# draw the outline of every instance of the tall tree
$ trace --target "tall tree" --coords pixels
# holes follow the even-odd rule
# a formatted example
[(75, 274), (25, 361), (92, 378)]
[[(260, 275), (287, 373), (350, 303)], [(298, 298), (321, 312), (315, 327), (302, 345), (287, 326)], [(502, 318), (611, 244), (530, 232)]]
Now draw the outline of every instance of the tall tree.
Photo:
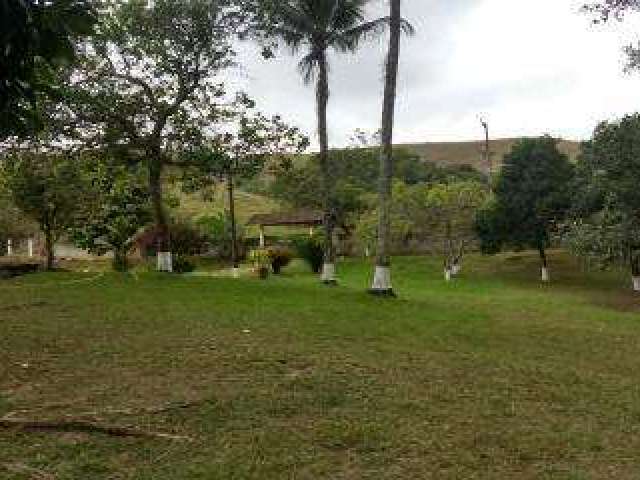
[(94, 12), (88, 0), (0, 0), (0, 83), (0, 140), (12, 136), (22, 136), (35, 132), (41, 125), (42, 121), (39, 109), (39, 99), (43, 96), (55, 96), (52, 73), (58, 67), (73, 60), (76, 40), (90, 33), (95, 22)]
[(635, 11), (640, 11), (640, 0), (599, 0), (598, 2), (585, 4), (584, 8), (585, 10), (596, 14), (594, 21), (599, 22), (606, 22), (613, 18), (620, 20), (627, 13)]
[(387, 60), (383, 103), (381, 137), (382, 142), (380, 160), (379, 214), (377, 248), (375, 269), (372, 287), (369, 291), (373, 294), (394, 296), (391, 280), (391, 260), (389, 251), (391, 220), (390, 222), (391, 195), (393, 171), (393, 132), (400, 48), (400, 39), (402, 23), (401, 10), (401, 0), (390, 0), (390, 40)]
[[(612, 20), (622, 21), (626, 14), (640, 12), (640, 0), (598, 0), (597, 2), (585, 4), (582, 9), (594, 15), (593, 22), (597, 24), (602, 23), (606, 23)], [(635, 45), (631, 44), (623, 48), (627, 56), (627, 63), (624, 69), (628, 72), (636, 71), (640, 70), (640, 44), (636, 43)]]
[(426, 217), (425, 225), (429, 226), (429, 234), (431, 238), (441, 240), (443, 248), (445, 278), (448, 282), (452, 277), (459, 274), (462, 267), (462, 260), (465, 252), (476, 239), (474, 229), (476, 214), (488, 198), (487, 187), (476, 181), (461, 181), (435, 185), (429, 189), (422, 212), (416, 212), (416, 218)]
[(323, 191), (325, 245), (325, 258), (321, 280), (328, 284), (336, 284), (335, 269), (335, 251), (333, 243), (333, 236), (336, 220), (335, 211), (332, 200), (332, 174), (329, 161), (329, 145), (327, 119), (327, 110), (329, 98), (329, 70), (328, 53), (330, 49), (340, 52), (355, 52), (363, 40), (371, 36), (380, 34), (389, 22), (388, 17), (365, 21), (365, 8), (372, 0), (284, 0), (273, 5), (272, 14), (273, 28), (270, 33), (280, 39), (295, 52), (304, 47), (308, 50), (298, 65), (306, 83), (310, 83), (315, 76), (316, 82), (317, 130), (320, 149), (318, 156), (322, 177)]
[(111, 2), (101, 13), (101, 21), (96, 33), (85, 46), (80, 68), (73, 72), (68, 98), (72, 113), (71, 120), (85, 145), (101, 145), (128, 163), (144, 164), (148, 173), (149, 189), (158, 238), (158, 271), (172, 271), (170, 228), (164, 203), (163, 182), (165, 168), (170, 165), (180, 166), (175, 154), (194, 144), (201, 144), (209, 131), (228, 113), (225, 86), (218, 75), (232, 64), (233, 54), (231, 43), (240, 23), (233, 0), (133, 0), (128, 2)]
[(633, 114), (612, 122), (603, 122), (596, 128), (592, 139), (583, 145), (583, 152), (577, 166), (576, 179), (573, 191), (575, 217), (567, 236), (569, 246), (572, 251), (589, 262), (605, 268), (615, 265), (628, 266), (631, 272), (634, 289), (640, 292), (640, 192), (637, 187), (640, 180), (640, 161), (636, 153), (640, 147), (640, 114)]
[(526, 247), (535, 248), (540, 254), (542, 281), (549, 281), (549, 277), (546, 250), (550, 244), (552, 229), (565, 218), (571, 204), (570, 185), (573, 175), (573, 167), (570, 163), (567, 156), (559, 152), (556, 139), (546, 136), (539, 138), (523, 139), (514, 146), (511, 152), (504, 156), (502, 171), (496, 183), (493, 198), (488, 208), (479, 213), (476, 227), (483, 244), (483, 250), (487, 252), (497, 252), (504, 245), (521, 248)]

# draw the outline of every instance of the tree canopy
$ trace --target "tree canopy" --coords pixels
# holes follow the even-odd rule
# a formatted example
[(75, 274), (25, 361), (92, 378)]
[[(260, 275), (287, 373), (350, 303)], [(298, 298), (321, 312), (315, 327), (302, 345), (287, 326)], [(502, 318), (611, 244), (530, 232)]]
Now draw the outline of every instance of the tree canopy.
[(592, 139), (584, 144), (583, 153), (578, 162), (574, 187), (574, 220), (568, 236), (570, 248), (580, 256), (603, 267), (609, 267), (616, 264), (630, 264), (633, 276), (640, 276), (640, 193), (638, 186), (640, 179), (640, 160), (637, 153), (640, 148), (640, 114), (633, 114), (612, 122), (604, 122), (597, 126)]
[(497, 251), (504, 245), (522, 248), (536, 248), (540, 253), (546, 267), (545, 249), (549, 246), (551, 231), (558, 222), (564, 219), (571, 204), (570, 184), (574, 170), (566, 155), (559, 152), (556, 139), (547, 136), (520, 140), (504, 158), (502, 171), (495, 185), (494, 198), (478, 216), (477, 228), (485, 251)]
[(29, 0), (0, 0), (0, 92), (0, 139), (15, 135), (22, 136), (33, 132), (41, 126), (40, 112), (38, 110), (38, 99), (43, 96), (53, 96), (56, 89), (53, 72), (57, 68), (72, 61), (75, 55), (75, 43), (80, 37), (90, 34), (96, 19), (90, 0), (51, 0), (47, 1)]

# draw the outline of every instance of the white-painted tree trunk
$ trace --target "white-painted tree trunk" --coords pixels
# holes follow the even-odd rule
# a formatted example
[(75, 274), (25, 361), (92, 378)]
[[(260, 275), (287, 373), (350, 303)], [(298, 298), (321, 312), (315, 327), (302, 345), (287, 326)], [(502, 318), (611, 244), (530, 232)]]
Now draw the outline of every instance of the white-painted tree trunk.
[(332, 283), (336, 282), (336, 269), (334, 263), (324, 263), (322, 268), (321, 281), (327, 283)]
[(371, 290), (375, 292), (388, 292), (392, 291), (391, 274), (391, 268), (384, 266), (376, 266), (374, 276), (373, 282)]
[(541, 270), (541, 278), (542, 282), (549, 282), (550, 280), (549, 272), (547, 267), (542, 267)]
[(444, 271), (444, 275), (445, 281), (450, 282), (452, 278), (452, 272), (450, 268), (446, 268)]
[(633, 278), (632, 276), (633, 289), (634, 291), (639, 292), (640, 292), (640, 276), (634, 276)]
[(451, 268), (451, 272), (452, 276), (456, 276), (460, 274), (461, 270), (461, 265), (457, 263), (454, 263)]
[(10, 256), (13, 254), (13, 248), (12, 241), (13, 240), (9, 239), (7, 241), (7, 255)]
[(28, 255), (31, 259), (34, 255), (34, 240), (30, 238), (29, 240), (28, 238)]
[(169, 273), (173, 272), (172, 256), (172, 252), (157, 252), (157, 271), (162, 272), (169, 272)]

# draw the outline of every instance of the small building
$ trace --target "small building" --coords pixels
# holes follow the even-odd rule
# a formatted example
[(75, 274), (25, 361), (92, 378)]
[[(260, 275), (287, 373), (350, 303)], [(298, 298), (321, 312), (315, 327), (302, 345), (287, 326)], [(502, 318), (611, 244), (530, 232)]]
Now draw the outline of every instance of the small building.
[(269, 213), (271, 214), (256, 214), (251, 217), (246, 225), (251, 225), (258, 226), (260, 237), (260, 247), (265, 247), (265, 227), (308, 227), (310, 236), (314, 236), (314, 229), (323, 224), (323, 213), (312, 210), (297, 210), (296, 211)]

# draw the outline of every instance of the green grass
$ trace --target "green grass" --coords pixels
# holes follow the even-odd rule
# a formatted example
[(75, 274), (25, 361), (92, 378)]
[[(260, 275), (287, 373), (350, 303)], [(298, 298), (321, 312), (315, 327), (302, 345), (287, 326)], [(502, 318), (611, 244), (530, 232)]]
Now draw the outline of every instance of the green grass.
[[(72, 273), (38, 274), (0, 283), (0, 415), (25, 409), (15, 416), (54, 419), (91, 412), (103, 422), (192, 436), (193, 443), (122, 438), (83, 433), (40, 433), (0, 430), (0, 479), (32, 478), (15, 467), (37, 468), (57, 479), (506, 479), (637, 479), (640, 471), (640, 389), (639, 385), (640, 301), (626, 286), (626, 278), (617, 274), (586, 274), (562, 254), (553, 255), (551, 286), (538, 284), (535, 256), (514, 254), (491, 258), (470, 258), (462, 278), (449, 285), (442, 282), (438, 258), (398, 258), (393, 269), (398, 300), (375, 298), (365, 294), (371, 266), (351, 260), (341, 266), (341, 285), (334, 288), (322, 286), (298, 264), (281, 277), (267, 280), (184, 277), (143, 274), (136, 277)], [(143, 409), (194, 401), (193, 406), (152, 414)], [(112, 411), (130, 409), (132, 416)]]

